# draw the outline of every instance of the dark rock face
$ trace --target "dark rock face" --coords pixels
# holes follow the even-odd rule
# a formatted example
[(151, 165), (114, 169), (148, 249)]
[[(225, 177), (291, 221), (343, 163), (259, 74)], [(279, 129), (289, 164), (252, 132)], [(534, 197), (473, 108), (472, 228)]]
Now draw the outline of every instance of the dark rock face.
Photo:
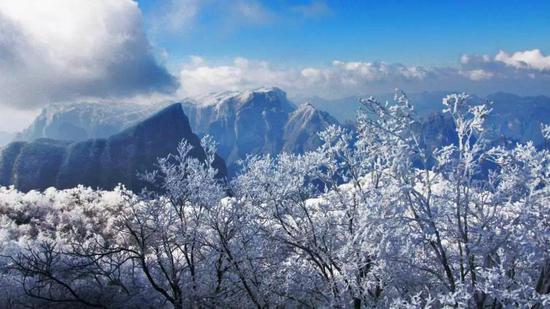
[(52, 140), (40, 139), (31, 144), (23, 142), (15, 142), (10, 144), (3, 149), (0, 155), (0, 185), (15, 185), (16, 188), (26, 191), (33, 189), (44, 189), (57, 183), (57, 176), (65, 154), (65, 150), (69, 143)]
[(456, 133), (456, 128), (454, 123), (450, 116), (445, 114), (436, 114), (434, 113), (424, 118), (420, 124), (419, 136), (421, 136), (421, 142), (429, 149), (434, 149), (443, 146), (457, 144), (458, 140)]
[[(39, 139), (32, 142), (15, 142), (10, 144), (0, 152), (0, 185), (13, 185), (18, 189), (24, 191), (35, 189), (42, 190), (48, 187), (53, 186), (60, 189), (73, 187), (80, 184), (105, 189), (113, 189), (119, 182), (134, 190), (140, 190), (145, 184), (138, 178), (138, 173), (153, 169), (157, 159), (176, 152), (177, 145), (185, 138), (193, 148), (190, 155), (204, 161), (205, 155), (198, 138), (192, 131), (180, 104), (174, 104), (139, 123), (121, 132), (106, 139), (93, 139), (80, 142), (69, 142), (46, 139)], [(226, 169), (222, 159), (218, 158), (215, 163), (221, 177), (226, 176)]]

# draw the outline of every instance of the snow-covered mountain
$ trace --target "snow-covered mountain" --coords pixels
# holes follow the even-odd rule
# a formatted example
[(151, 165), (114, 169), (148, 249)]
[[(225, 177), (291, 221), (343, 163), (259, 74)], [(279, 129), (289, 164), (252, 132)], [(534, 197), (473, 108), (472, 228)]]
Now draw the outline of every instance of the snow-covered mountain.
[(486, 97), (486, 101), (493, 102), (492, 106), (493, 110), (489, 116), (488, 123), (494, 133), (502, 137), (516, 141), (524, 142), (531, 140), (538, 146), (544, 144), (544, 139), (541, 133), (541, 123), (550, 124), (550, 97), (543, 96), (529, 97), (524, 97), (506, 93), (496, 93)]
[[(212, 135), (218, 144), (218, 152), (227, 163), (231, 176), (238, 170), (238, 161), (246, 158), (247, 155), (266, 154), (277, 154), (284, 151), (299, 153), (316, 148), (320, 143), (317, 133), (331, 124), (338, 124), (337, 117), (342, 122), (353, 118), (359, 105), (357, 97), (335, 101), (329, 101), (311, 97), (311, 104), (296, 105), (288, 99), (284, 90), (272, 87), (241, 91), (229, 91), (209, 94), (198, 97), (184, 99), (181, 104), (193, 131), (200, 136), (207, 134)], [(92, 138), (105, 138), (121, 131), (146, 118), (167, 104), (146, 105), (124, 104), (76, 103), (65, 105), (52, 105), (45, 108), (32, 125), (17, 136), (17, 140), (30, 141), (40, 138), (49, 138), (59, 140), (83, 141)], [(493, 111), (488, 118), (488, 125), (495, 134), (494, 139), (499, 140), (525, 141), (532, 140), (539, 146), (543, 141), (540, 131), (540, 123), (547, 123), (550, 118), (550, 97), (522, 97), (503, 93), (499, 93), (483, 98), (472, 96), (472, 103), (492, 102)], [(424, 92), (409, 95), (410, 102), (414, 105), (419, 115), (424, 118), (424, 130), (434, 146), (446, 139), (446, 132), (453, 129), (448, 120), (438, 114), (442, 109), (441, 99), (447, 92)], [(380, 100), (392, 100), (392, 95), (380, 96)]]
[(216, 93), (183, 102), (184, 109), (190, 120), (193, 129), (198, 135), (211, 134), (219, 144), (219, 153), (225, 160), (231, 173), (237, 169), (237, 162), (250, 154), (277, 154), (283, 151), (298, 153), (316, 148), (320, 142), (317, 133), (331, 124), (337, 124), (336, 119), (308, 104), (297, 107), (289, 101), (285, 92), (278, 88), (260, 88), (254, 90)]
[(107, 104), (99, 103), (72, 103), (68, 104), (53, 104), (45, 107), (29, 127), (17, 134), (16, 140), (23, 141), (32, 141), (36, 139), (43, 138), (62, 140), (81, 141), (93, 138), (105, 138), (114, 134), (118, 133), (124, 129), (129, 127), (146, 118), (167, 105), (163, 104), (152, 106), (127, 103), (111, 103)]
[[(200, 136), (207, 134), (212, 135), (218, 144), (218, 152), (227, 162), (230, 172), (234, 173), (238, 167), (237, 161), (245, 159), (248, 154), (277, 154), (282, 151), (293, 152), (302, 152), (316, 148), (320, 143), (317, 133), (329, 125), (337, 123), (335, 119), (326, 113), (318, 110), (311, 105), (297, 106), (289, 101), (285, 92), (277, 88), (261, 88), (247, 91), (230, 91), (210, 94), (199, 97), (184, 99), (182, 103), (183, 109), (189, 120), (193, 132)], [(117, 133), (149, 116), (166, 104), (147, 106), (130, 104), (76, 103), (62, 105), (58, 104), (46, 107), (30, 126), (18, 135), (17, 140), (30, 141), (42, 138), (61, 140), (83, 141), (92, 138), (104, 138)]]
[[(0, 151), (0, 186), (14, 185), (18, 189), (22, 191), (37, 189), (41, 190), (51, 186), (61, 189), (74, 187), (80, 184), (105, 189), (113, 189), (119, 182), (134, 190), (139, 190), (145, 184), (138, 178), (138, 173), (153, 169), (158, 157), (164, 157), (171, 153), (175, 153), (180, 140), (186, 140), (193, 148), (189, 155), (204, 161), (205, 155), (198, 137), (193, 133), (180, 104), (173, 104), (117, 134), (104, 139), (93, 139), (77, 142), (72, 142), (64, 140), (38, 139), (31, 142), (12, 142)], [(226, 169), (222, 159), (218, 158), (214, 163), (221, 177), (226, 175)]]
[(310, 103), (306, 103), (301, 105), (289, 115), (288, 120), (285, 126), (284, 135), (284, 141), (283, 152), (300, 153), (317, 148), (321, 144), (317, 134), (329, 126), (338, 123), (336, 119), (326, 112), (321, 111), (317, 109)]
[(198, 135), (211, 134), (219, 144), (219, 153), (226, 161), (231, 170), (237, 161), (244, 158), (248, 154), (275, 154), (280, 152), (284, 145), (284, 129), (290, 113), (296, 108), (287, 100), (285, 92), (275, 88), (264, 88), (251, 91), (216, 93), (188, 101), (183, 103), (184, 110), (190, 120), (191, 126)]

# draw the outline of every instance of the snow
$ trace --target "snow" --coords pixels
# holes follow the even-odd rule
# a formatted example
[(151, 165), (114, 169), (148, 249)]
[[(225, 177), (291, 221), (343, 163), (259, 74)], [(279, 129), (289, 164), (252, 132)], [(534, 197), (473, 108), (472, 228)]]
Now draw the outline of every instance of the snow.
[(286, 100), (286, 93), (280, 89), (276, 87), (262, 87), (257, 89), (238, 91), (226, 91), (210, 93), (206, 95), (200, 96), (194, 98), (190, 98), (183, 100), (201, 106), (212, 106), (224, 104), (228, 101), (234, 101), (237, 106), (241, 105), (251, 100), (252, 96), (255, 94), (272, 95), (276, 96), (280, 99)]

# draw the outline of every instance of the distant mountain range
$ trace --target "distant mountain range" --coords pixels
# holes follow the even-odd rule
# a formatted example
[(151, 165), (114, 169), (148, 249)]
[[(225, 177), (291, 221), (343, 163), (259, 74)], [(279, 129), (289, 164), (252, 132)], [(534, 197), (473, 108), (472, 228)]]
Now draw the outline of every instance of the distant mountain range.
[[(216, 93), (197, 98), (183, 100), (181, 104), (189, 120), (193, 132), (200, 136), (207, 134), (212, 135), (218, 144), (218, 153), (226, 161), (230, 175), (238, 170), (238, 161), (246, 158), (247, 155), (266, 154), (277, 154), (283, 151), (298, 153), (316, 148), (320, 142), (317, 133), (331, 124), (338, 124), (337, 120), (325, 112), (318, 110), (312, 105), (297, 106), (288, 100), (285, 92), (277, 88), (262, 88), (253, 90)], [(31, 141), (41, 138), (61, 140), (81, 141), (92, 138), (104, 138), (117, 133), (145, 118), (166, 105), (145, 106), (132, 104), (117, 104), (111, 105), (96, 103), (75, 103), (63, 105), (57, 104), (46, 107), (29, 127), (20, 133), (15, 139), (23, 141)]]
[[(541, 123), (550, 123), (550, 97), (543, 96), (523, 97), (507, 93), (496, 93), (485, 97), (471, 96), (471, 104), (490, 103), (493, 110), (487, 120), (487, 124), (494, 135), (493, 139), (505, 139), (522, 142), (532, 140), (535, 144), (540, 145), (544, 143), (540, 130)], [(353, 121), (360, 105), (358, 96), (335, 100), (328, 100), (315, 97), (305, 99), (318, 108), (331, 114), (342, 123)], [(443, 110), (442, 100), (449, 92), (424, 92), (409, 94), (408, 98), (420, 117), (427, 121), (435, 119), (433, 114), (438, 114)], [(379, 101), (393, 100), (393, 95), (385, 95), (375, 96)]]
[[(111, 189), (121, 183), (134, 190), (140, 190), (145, 184), (138, 178), (138, 173), (153, 169), (157, 158), (176, 152), (176, 148), (181, 140), (186, 140), (193, 148), (190, 155), (204, 161), (205, 154), (198, 137), (193, 133), (180, 104), (174, 104), (108, 138), (92, 139), (76, 142), (40, 138), (29, 142), (14, 142), (0, 150), (0, 186), (14, 185), (18, 190), (27, 191), (33, 189), (41, 190), (51, 186), (61, 189), (74, 187), (80, 184), (105, 189)], [(221, 178), (227, 174), (223, 160), (219, 158), (214, 162)]]
[[(360, 105), (357, 97), (332, 101), (309, 97), (309, 103), (297, 105), (289, 101), (285, 92), (277, 88), (261, 88), (247, 91), (222, 92), (184, 100), (180, 103), (151, 105), (83, 103), (49, 105), (45, 108), (30, 126), (15, 137), (18, 142), (14, 142), (0, 149), (0, 185), (14, 185), (22, 190), (41, 189), (51, 186), (66, 188), (81, 184), (109, 189), (120, 182), (133, 189), (139, 190), (143, 185), (136, 176), (138, 171), (152, 169), (157, 158), (174, 152), (181, 138), (188, 140), (196, 149), (192, 155), (201, 159), (204, 155), (198, 137), (209, 134), (217, 141), (220, 158), (216, 164), (222, 175), (233, 176), (239, 170), (238, 162), (249, 155), (268, 154), (274, 155), (284, 152), (302, 153), (317, 148), (320, 144), (318, 133), (333, 124), (352, 122)], [(532, 140), (538, 145), (544, 144), (540, 131), (540, 123), (550, 123), (550, 97), (521, 97), (504, 93), (498, 93), (484, 98), (472, 96), (472, 103), (492, 102), (493, 111), (487, 121), (495, 134), (492, 138), (495, 143)], [(451, 138), (454, 128), (449, 118), (439, 113), (442, 109), (441, 101), (447, 92), (426, 92), (408, 96), (423, 121), (421, 125), (424, 143), (434, 147), (455, 142)], [(392, 100), (393, 96), (379, 96), (381, 101)]]

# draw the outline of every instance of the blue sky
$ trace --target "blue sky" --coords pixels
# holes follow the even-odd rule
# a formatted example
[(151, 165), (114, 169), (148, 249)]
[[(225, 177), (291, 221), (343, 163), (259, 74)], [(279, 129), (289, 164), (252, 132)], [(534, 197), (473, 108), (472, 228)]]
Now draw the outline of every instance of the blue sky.
[[(140, 0), (139, 4), (146, 18), (147, 31), (156, 46), (164, 48), (174, 60), (192, 55), (200, 55), (209, 59), (223, 59), (235, 57), (242, 57), (265, 60), (280, 64), (297, 65), (314, 65), (325, 64), (335, 59), (362, 61), (367, 60), (372, 61), (379, 60), (427, 66), (455, 65), (462, 54), (494, 54), (500, 50), (512, 51), (538, 48), (548, 52), (550, 47), (550, 1), (316, 1), (258, 1), (255, 5), (260, 8), (264, 17), (249, 22), (239, 21), (242, 16), (229, 16), (225, 7), (216, 8), (220, 4), (203, 1), (202, 6), (186, 27), (175, 31), (154, 31), (155, 20), (169, 3), (156, 0)], [(309, 14), (304, 11), (313, 8)]]

